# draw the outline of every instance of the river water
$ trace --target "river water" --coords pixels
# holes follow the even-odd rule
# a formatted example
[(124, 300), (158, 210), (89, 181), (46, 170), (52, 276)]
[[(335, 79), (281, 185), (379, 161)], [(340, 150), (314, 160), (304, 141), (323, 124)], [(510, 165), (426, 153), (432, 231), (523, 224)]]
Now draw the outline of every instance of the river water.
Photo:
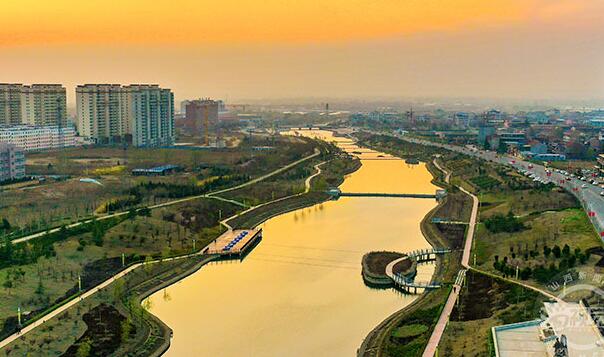
[[(361, 258), (366, 252), (380, 250), (407, 251), (430, 247), (420, 232), (419, 222), (437, 203), (430, 199), (360, 198), (354, 197), (327, 202), (272, 218), (263, 224), (263, 240), (242, 262), (212, 263), (180, 282), (150, 297), (151, 311), (174, 330), (172, 344), (165, 356), (353, 356), (367, 333), (388, 316), (412, 302), (416, 297), (401, 294), (392, 289), (378, 290), (365, 287), (361, 275)], [(330, 132), (314, 132), (302, 135), (319, 135), (328, 140), (335, 140), (348, 151), (356, 151), (363, 160), (361, 168), (349, 176), (340, 187), (343, 192), (433, 193), (437, 188), (430, 183), (431, 176), (423, 164), (410, 166), (399, 160), (369, 160), (381, 154), (353, 147), (348, 139), (332, 138)], [(433, 265), (420, 266), (418, 280), (428, 280), (433, 272)]]

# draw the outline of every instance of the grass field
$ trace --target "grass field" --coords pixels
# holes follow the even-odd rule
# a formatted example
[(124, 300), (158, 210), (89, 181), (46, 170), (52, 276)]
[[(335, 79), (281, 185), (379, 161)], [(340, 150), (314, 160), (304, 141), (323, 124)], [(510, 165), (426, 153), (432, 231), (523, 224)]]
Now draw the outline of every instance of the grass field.
[[(19, 305), (26, 314), (26, 320), (53, 304), (71, 296), (78, 291), (78, 275), (81, 279), (84, 291), (122, 269), (122, 253), (125, 258), (125, 264), (186, 253), (193, 251), (193, 244), (198, 251), (225, 230), (218, 222), (242, 209), (239, 205), (208, 198), (143, 212), (123, 216), (99, 235), (94, 225), (89, 232), (70, 236), (55, 243), (48, 257), (38, 259), (32, 263), (0, 269), (0, 280), (7, 283), (0, 290), (4, 298), (0, 308), (1, 335), (5, 336), (16, 329), (16, 309)], [(122, 280), (105, 290), (25, 336), (19, 341), (0, 352), (0, 356), (11, 355), (59, 355), (67, 349), (71, 354), (90, 343), (93, 349), (114, 350), (116, 355), (130, 355), (155, 352), (162, 340), (153, 337), (149, 338), (149, 333), (160, 334), (162, 330), (161, 323), (148, 314), (137, 325), (140, 302), (130, 303), (131, 299), (187, 272), (201, 262), (198, 258), (155, 264), (135, 271)], [(287, 210), (316, 203), (326, 198), (322, 192), (311, 192), (295, 201), (282, 201), (284, 205), (273, 206), (256, 214), (243, 216), (243, 224), (250, 225)], [(341, 182), (345, 174), (358, 167), (358, 162), (341, 157), (342, 161), (332, 160), (334, 155), (326, 151), (321, 160), (330, 161), (324, 168), (321, 180), (313, 180), (313, 185), (329, 182)], [(107, 323), (114, 327), (128, 318), (137, 326), (132, 337), (116, 346), (116, 333), (104, 331)], [(310, 172), (307, 165), (270, 178), (272, 182), (293, 182), (299, 184)], [(117, 163), (105, 161), (112, 177), (119, 182), (127, 170), (120, 169), (116, 172)], [(306, 153), (306, 140), (295, 139), (300, 146), (288, 154), (289, 158)], [(96, 313), (110, 315), (110, 322), (95, 318)], [(263, 159), (258, 161), (266, 172), (271, 166)], [(198, 182), (205, 179), (196, 173), (191, 173)], [(274, 160), (274, 151), (269, 151), (270, 160)], [(176, 178), (155, 178), (159, 180), (173, 180)], [(246, 165), (247, 160), (236, 165)], [(99, 307), (102, 302), (109, 305)], [(53, 339), (47, 337), (52, 333)]]
[(77, 292), (78, 276), (82, 277), (83, 290), (96, 284), (122, 269), (121, 256), (126, 255), (125, 263), (144, 260), (147, 255), (156, 257), (177, 255), (193, 251), (193, 240), (195, 240), (196, 249), (200, 249), (220, 234), (223, 229), (218, 223), (221, 210), (226, 214), (234, 212), (238, 207), (226, 202), (210, 199), (202, 199), (166, 209), (154, 211), (150, 217), (139, 216), (124, 220), (104, 233), (101, 245), (96, 244), (91, 233), (82, 234), (54, 244), (55, 257), (42, 257), (32, 264), (11, 267), (0, 270), (0, 278), (4, 284), (10, 280), (10, 288), (3, 284), (2, 295), (3, 302), (0, 306), (0, 320), (5, 333), (14, 325), (17, 307), (21, 306), (27, 318), (30, 312), (35, 313)]
[[(312, 153), (317, 144), (309, 139), (279, 137), (268, 143), (276, 149), (256, 152), (252, 147), (267, 144), (266, 138), (245, 139), (237, 149), (209, 150), (177, 149), (150, 149), (103, 147), (73, 148), (59, 151), (28, 154), (26, 170), (28, 174), (61, 175), (59, 179), (48, 178), (45, 182), (33, 187), (0, 191), (0, 219), (8, 219), (15, 234), (20, 235), (66, 224), (91, 215), (105, 213), (107, 204), (117, 200), (126, 201), (132, 198), (130, 189), (144, 183), (161, 183), (178, 185), (184, 187), (195, 186), (217, 176), (232, 177), (243, 175), (254, 177), (267, 173)], [(176, 164), (183, 168), (182, 172), (163, 177), (139, 177), (130, 175), (133, 168), (145, 168), (166, 164)], [(144, 191), (139, 204), (157, 204), (169, 199), (159, 190)], [(102, 185), (80, 182), (81, 177), (97, 179)], [(291, 193), (300, 188), (293, 184), (283, 188)]]
[(544, 298), (536, 292), (469, 270), (466, 276), (466, 285), (462, 288), (459, 303), (454, 309), (449, 323), (442, 338), (438, 355), (450, 357), (463, 356), (474, 357), (491, 355), (490, 330), (493, 326), (531, 320), (539, 317)]

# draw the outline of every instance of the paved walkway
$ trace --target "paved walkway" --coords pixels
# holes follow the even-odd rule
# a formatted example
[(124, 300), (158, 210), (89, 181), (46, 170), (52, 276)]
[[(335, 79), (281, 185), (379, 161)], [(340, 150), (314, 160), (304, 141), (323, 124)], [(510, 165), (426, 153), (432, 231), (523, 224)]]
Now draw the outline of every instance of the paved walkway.
[[(469, 262), (478, 214), (479, 198), (462, 187), (457, 187), (472, 198), (473, 203), (470, 220), (462, 256), (461, 264), (464, 268), (469, 269), (507, 281), (514, 284), (517, 284), (540, 293), (548, 297), (557, 301), (562, 300), (546, 291), (515, 280), (505, 278), (471, 267)], [(449, 321), (451, 314), (459, 295), (463, 281), (458, 279), (453, 286), (453, 289), (449, 296), (422, 356), (425, 357), (431, 357), (435, 355), (439, 343)], [(446, 171), (434, 160), (434, 165), (446, 174), (445, 180), (448, 184), (451, 173)]]
[(94, 287), (83, 293), (79, 296), (62, 305), (26, 326), (18, 333), (11, 335), (0, 342), (0, 349), (1, 349), (32, 330), (42, 325), (47, 321), (60, 314), (81, 301), (90, 297), (107, 287), (118, 279), (122, 278), (131, 272), (140, 267), (147, 264), (155, 264), (161, 262), (169, 262), (202, 255), (202, 249), (199, 252), (171, 258), (160, 259), (148, 262), (143, 262), (135, 264), (120, 272)]
[[(167, 202), (150, 206), (147, 208), (154, 209), (165, 207), (203, 198), (208, 198), (218, 194), (224, 193), (246, 187), (283, 172), (301, 163), (318, 156), (321, 152), (316, 148), (314, 153), (280, 168), (269, 173), (239, 185), (207, 194), (192, 196)], [(16, 244), (28, 241), (45, 235), (48, 233), (54, 233), (59, 231), (62, 227), (57, 227), (52, 229), (12, 240), (12, 244)], [(124, 212), (119, 212), (98, 217), (95, 219), (98, 221), (121, 216), (128, 214), (128, 210)], [(66, 228), (74, 228), (84, 224), (92, 222), (92, 218), (88, 220), (66, 225)]]
[[(459, 295), (462, 281), (456, 281), (443, 309), (422, 356), (425, 357), (431, 357), (435, 355), (439, 343), (449, 321), (451, 314)], [(464, 189), (460, 187), (463, 192), (471, 196), (473, 200), (473, 205), (462, 257), (462, 266), (465, 268), (469, 268), (469, 260), (475, 229), (478, 212), (478, 198)]]
[(229, 230), (234, 229), (227, 223), (231, 220), (239, 216), (250, 212), (258, 208), (281, 201), (295, 197), (305, 194), (309, 192), (311, 187), (311, 180), (322, 173), (320, 166), (326, 163), (324, 161), (314, 166), (316, 172), (305, 180), (305, 191), (300, 193), (275, 199), (249, 208), (242, 212), (236, 214), (221, 221), (220, 223), (224, 226)]
[[(23, 328), (20, 332), (9, 336), (0, 342), (0, 350), (22, 336), (45, 323), (47, 321), (65, 311), (79, 302), (92, 296), (108, 286), (116, 280), (121, 278), (138, 268), (146, 264), (153, 264), (161, 262), (169, 262), (202, 255), (205, 247), (197, 252), (180, 256), (170, 258), (160, 259), (149, 262), (143, 262), (135, 264), (118, 273), (92, 288), (83, 293), (78, 297), (71, 300), (42, 316)], [(212, 196), (208, 195), (197, 196), (169, 202), (163, 204), (150, 207), (148, 208), (156, 208), (197, 199), (201, 197), (211, 197), (215, 194), (222, 193), (241, 188), (258, 182), (281, 172), (319, 155), (320, 151), (315, 151), (315, 153), (263, 176), (232, 188), (213, 193)], [(321, 173), (319, 166), (325, 162), (323, 162), (314, 166), (319, 171), (308, 178), (307, 177), (305, 194), (310, 190), (310, 180)], [(33, 239), (47, 232), (41, 234), (37, 234), (22, 238), (21, 241)], [(128, 212), (121, 212), (109, 216), (105, 216), (99, 219), (105, 219), (122, 215)], [(80, 222), (67, 227), (74, 227), (86, 222)]]

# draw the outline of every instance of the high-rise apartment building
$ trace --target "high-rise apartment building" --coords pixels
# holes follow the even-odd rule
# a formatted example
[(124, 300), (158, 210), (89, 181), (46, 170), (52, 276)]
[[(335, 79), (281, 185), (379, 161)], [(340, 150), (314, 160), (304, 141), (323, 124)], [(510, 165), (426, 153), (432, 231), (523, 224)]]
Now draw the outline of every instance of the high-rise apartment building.
[(14, 145), (0, 142), (0, 182), (11, 180), (22, 179), (25, 175), (25, 158), (22, 150), (18, 148)]
[(161, 88), (157, 85), (151, 85), (137, 84), (126, 86), (115, 84), (87, 84), (76, 87), (77, 115), (77, 124), (79, 135), (91, 138), (100, 143), (128, 142), (135, 146), (161, 146), (173, 144), (175, 139), (174, 130), (174, 112), (173, 93), (168, 89)]
[(59, 84), (34, 84), (30, 86), (23, 86), (21, 96), (21, 106), (22, 118), (21, 122), (24, 124), (47, 126), (54, 125), (63, 126), (67, 126), (66, 92), (65, 88)]
[(0, 125), (16, 125), (20, 124), (41, 125), (67, 125), (66, 98), (66, 90), (61, 84), (35, 84), (31, 85), (13, 84), (0, 84)]
[(124, 88), (128, 98), (126, 102), (130, 111), (128, 119), (128, 128), (129, 132), (132, 136), (132, 144), (135, 146), (163, 146), (173, 144), (175, 140), (174, 121), (174, 102), (173, 93), (168, 89), (163, 89), (156, 85), (131, 85)]
[(77, 129), (80, 136), (91, 138), (100, 143), (117, 142), (121, 141), (123, 134), (122, 129), (123, 111), (121, 106), (122, 100), (122, 87), (118, 84), (86, 84), (77, 86), (76, 91)]
[(10, 84), (0, 83), (0, 125), (13, 125), (22, 123), (21, 100), (22, 84)]

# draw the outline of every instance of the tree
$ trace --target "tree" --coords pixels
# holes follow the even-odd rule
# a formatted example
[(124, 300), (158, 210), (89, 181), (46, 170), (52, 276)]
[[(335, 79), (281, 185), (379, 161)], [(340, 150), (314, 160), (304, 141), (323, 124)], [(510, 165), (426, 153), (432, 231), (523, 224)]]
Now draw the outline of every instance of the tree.
[(121, 323), (121, 342), (123, 343), (127, 342), (130, 336), (132, 330), (132, 326), (129, 317), (128, 319), (124, 319)]
[(2, 221), (2, 225), (0, 225), (0, 229), (4, 230), (5, 231), (9, 231), (11, 228), (11, 226), (9, 222), (6, 218), (3, 218)]
[(530, 267), (527, 267), (523, 269), (522, 270), (520, 273), (520, 277), (522, 280), (526, 280), (530, 278), (532, 274), (532, 271)]
[(4, 282), (3, 281), (3, 286), (7, 291), (7, 293), (10, 297), (10, 289), (14, 288), (13, 287), (13, 282), (7, 274), (7, 275)]
[(565, 244), (562, 250), (562, 255), (566, 257), (568, 257), (570, 254), (570, 247), (567, 245), (569, 244)]
[(91, 352), (92, 347), (89, 339), (85, 339), (80, 345), (76, 353), (77, 357), (89, 357)]
[(557, 245), (555, 245), (552, 250), (552, 252), (556, 258), (560, 258), (561, 256), (561, 250), (559, 246)]
[(543, 249), (544, 255), (547, 259), (549, 257), (552, 251), (552, 249), (546, 245)]

